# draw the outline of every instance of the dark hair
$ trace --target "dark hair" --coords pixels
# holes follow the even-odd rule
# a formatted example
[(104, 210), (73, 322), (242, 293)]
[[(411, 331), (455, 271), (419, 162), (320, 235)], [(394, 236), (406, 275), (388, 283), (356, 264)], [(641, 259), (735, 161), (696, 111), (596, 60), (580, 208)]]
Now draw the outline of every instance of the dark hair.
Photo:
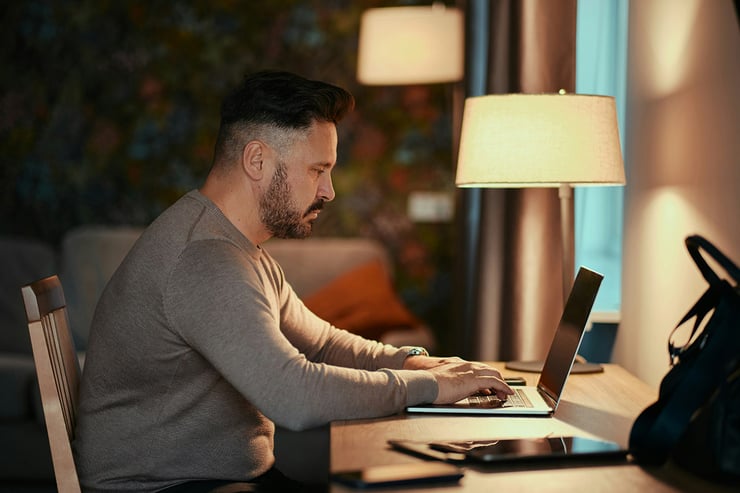
[(304, 130), (309, 128), (314, 121), (338, 123), (354, 106), (354, 98), (348, 91), (328, 83), (307, 79), (292, 73), (283, 71), (263, 71), (246, 76), (237, 88), (224, 99), (221, 109), (221, 126), (216, 147), (216, 155), (230, 155), (229, 145), (236, 144), (235, 126), (242, 129), (264, 126), (286, 130)]
[(221, 110), (221, 124), (230, 124), (238, 122), (261, 124), (269, 124), (288, 129), (304, 129), (309, 127), (314, 120), (337, 123), (349, 111), (354, 107), (354, 99), (350, 93), (343, 89), (325, 82), (310, 80), (289, 72), (273, 71), (263, 71), (245, 77), (239, 86), (224, 99)]

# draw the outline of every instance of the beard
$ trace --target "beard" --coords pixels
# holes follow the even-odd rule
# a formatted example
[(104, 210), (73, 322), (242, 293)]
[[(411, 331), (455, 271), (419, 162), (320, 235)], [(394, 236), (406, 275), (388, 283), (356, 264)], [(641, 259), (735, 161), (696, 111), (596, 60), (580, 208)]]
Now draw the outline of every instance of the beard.
[(287, 171), (284, 162), (278, 162), (275, 172), (265, 193), (261, 198), (259, 204), (261, 221), (274, 237), (285, 239), (300, 239), (308, 237), (312, 231), (312, 222), (304, 219), (309, 213), (321, 210), (324, 204), (324, 200), (318, 199), (314, 202), (304, 211), (300, 211), (291, 197), (291, 189), (287, 179)]

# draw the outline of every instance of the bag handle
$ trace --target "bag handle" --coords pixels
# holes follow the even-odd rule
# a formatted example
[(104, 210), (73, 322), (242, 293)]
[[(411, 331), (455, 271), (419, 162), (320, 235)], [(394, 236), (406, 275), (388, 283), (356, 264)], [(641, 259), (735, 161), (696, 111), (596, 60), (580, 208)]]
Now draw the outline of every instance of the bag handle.
[[(715, 271), (711, 268), (702, 254), (701, 250), (705, 251), (718, 262), (721, 267), (734, 279), (736, 284), (740, 284), (740, 269), (725, 255), (715, 246), (704, 237), (697, 235), (691, 235), (684, 240), (690, 254), (704, 277), (711, 286), (705, 293), (673, 329), (668, 339), (668, 349), (670, 365), (675, 365), (684, 351), (692, 344), (693, 339), (706, 315), (714, 308), (722, 290), (718, 287), (724, 282)], [(692, 318), (696, 319), (685, 346), (677, 346), (673, 345), (672, 337), (679, 327)]]
[(740, 269), (714, 245), (702, 236), (696, 235), (690, 235), (685, 240), (686, 246), (691, 256), (694, 260), (705, 279), (712, 285), (719, 283), (721, 279), (709, 265), (700, 250), (702, 249), (718, 262), (722, 267), (734, 280), (736, 284), (740, 284)]

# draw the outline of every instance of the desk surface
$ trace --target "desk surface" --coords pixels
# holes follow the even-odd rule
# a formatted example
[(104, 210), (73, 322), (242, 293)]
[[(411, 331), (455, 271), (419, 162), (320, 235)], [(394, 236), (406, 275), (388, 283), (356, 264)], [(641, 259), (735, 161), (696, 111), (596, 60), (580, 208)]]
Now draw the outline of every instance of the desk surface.
[[(415, 462), (421, 459), (390, 449), (385, 442), (389, 439), (451, 439), (541, 437), (549, 434), (595, 436), (627, 446), (631, 427), (636, 416), (656, 398), (656, 391), (619, 366), (605, 365), (605, 373), (570, 375), (558, 409), (553, 417), (537, 418), (425, 415), (402, 414), (378, 419), (334, 422), (331, 426), (331, 446), (330, 467), (332, 472), (360, 469), (367, 466)], [(521, 469), (484, 466), (465, 466), (465, 476), (458, 485), (433, 488), (434, 492), (527, 491), (571, 491), (580, 484), (586, 491), (648, 491), (652, 492), (675, 491), (721, 491), (725, 489), (701, 480), (670, 466), (646, 469), (630, 464), (599, 463), (575, 468), (561, 464), (555, 467)], [(536, 383), (538, 375), (503, 370), (503, 364), (493, 363), (507, 376), (522, 375), (531, 386)], [(357, 491), (332, 483), (331, 492)], [(398, 490), (404, 492), (424, 490), (406, 487)]]

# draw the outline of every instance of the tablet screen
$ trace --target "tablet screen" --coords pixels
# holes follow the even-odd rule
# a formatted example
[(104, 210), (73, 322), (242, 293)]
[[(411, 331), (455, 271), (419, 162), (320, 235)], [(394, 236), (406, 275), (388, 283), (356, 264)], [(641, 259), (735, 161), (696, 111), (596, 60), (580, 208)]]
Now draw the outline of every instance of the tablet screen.
[(581, 437), (567, 436), (559, 437), (457, 441), (419, 442), (403, 441), (390, 441), (391, 445), (398, 449), (443, 460), (471, 460), (487, 462), (503, 462), (529, 460), (563, 459), (570, 457), (586, 458), (593, 457), (613, 457), (626, 456), (626, 450), (613, 442)]

